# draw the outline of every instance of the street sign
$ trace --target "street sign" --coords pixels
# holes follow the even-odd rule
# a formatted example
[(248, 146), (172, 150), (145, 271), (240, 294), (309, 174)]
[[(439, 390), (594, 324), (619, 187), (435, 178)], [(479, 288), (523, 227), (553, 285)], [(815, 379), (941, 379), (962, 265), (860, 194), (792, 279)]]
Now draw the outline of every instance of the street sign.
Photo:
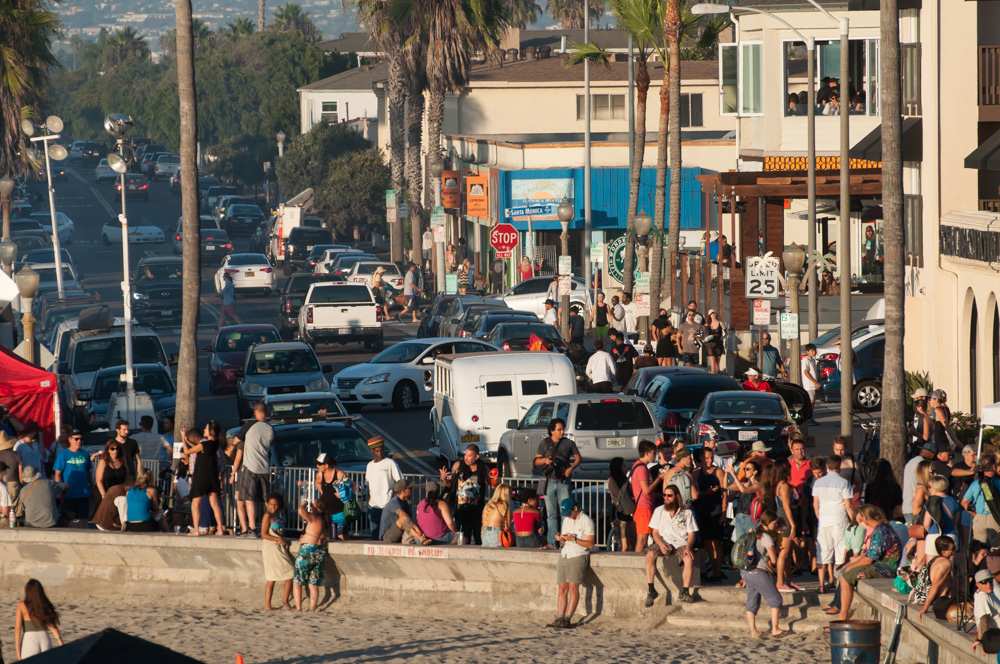
[(751, 299), (774, 299), (779, 297), (780, 285), (780, 263), (778, 258), (769, 254), (762, 256), (751, 256), (746, 259), (746, 298)]
[(513, 255), (513, 251), (495, 251), (495, 258), (502, 260), (507, 260), (511, 259)]
[(504, 252), (510, 252), (518, 245), (519, 235), (517, 229), (509, 223), (499, 223), (491, 229), (489, 238), (491, 247), (497, 251)]
[(446, 277), (445, 290), (446, 294), (456, 294), (458, 291), (458, 277), (457, 273), (449, 273), (445, 275)]
[(446, 215), (444, 207), (440, 206), (435, 206), (431, 214), (430, 220), (431, 226), (444, 226), (446, 222)]
[(571, 296), (571, 291), (572, 279), (571, 275), (560, 275), (558, 282), (558, 295), (560, 299), (564, 296)]
[(572, 256), (558, 256), (558, 274), (563, 275), (572, 275)]
[(649, 272), (638, 272), (634, 281), (634, 289), (636, 293), (649, 293)]
[(445, 225), (441, 224), (441, 225), (432, 225), (433, 235), (433, 241), (436, 243), (446, 243), (446, 232), (447, 230)]
[(603, 243), (601, 244), (591, 244), (590, 249), (590, 262), (593, 263), (603, 264), (604, 256), (604, 247)]
[(799, 313), (782, 312), (780, 318), (780, 338), (784, 340), (789, 340), (798, 338), (800, 334), (799, 327)]
[(759, 299), (757, 300), (753, 300), (753, 311), (752, 324), (759, 326), (766, 326), (770, 324), (771, 310), (771, 304), (770, 300)]

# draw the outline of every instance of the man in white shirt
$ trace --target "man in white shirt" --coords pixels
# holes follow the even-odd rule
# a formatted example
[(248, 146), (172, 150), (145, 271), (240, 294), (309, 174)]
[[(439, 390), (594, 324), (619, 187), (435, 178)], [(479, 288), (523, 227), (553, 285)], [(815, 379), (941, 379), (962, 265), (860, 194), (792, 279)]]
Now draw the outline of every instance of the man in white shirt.
[(586, 368), (586, 373), (591, 383), (591, 392), (608, 393), (612, 391), (613, 383), (615, 376), (615, 366), (612, 356), (604, 348), (604, 343), (602, 339), (598, 339), (593, 342), (595, 351), (588, 360)]
[(814, 406), (816, 399), (816, 394), (820, 387), (820, 383), (818, 379), (818, 371), (816, 362), (817, 350), (813, 344), (807, 344), (804, 350), (804, 354), (801, 360), (801, 380), (803, 389), (808, 393), (811, 402)]
[(631, 341), (634, 345), (639, 339), (637, 323), (638, 314), (636, 305), (629, 294), (625, 293), (622, 297), (622, 307), (624, 311), (624, 319), (623, 330), (626, 340)]
[(544, 303), (545, 310), (543, 315), (542, 322), (548, 324), (555, 326), (558, 326), (558, 316), (556, 308), (556, 302), (551, 299), (546, 299)]
[(977, 632), (977, 637), (972, 646), (973, 651), (982, 646), (981, 641), (986, 631), (1000, 626), (1000, 590), (996, 587), (993, 576), (988, 569), (980, 569), (974, 576), (976, 587), (976, 591), (974, 595), (974, 616)]
[(402, 474), (396, 462), (385, 456), (383, 436), (375, 436), (366, 441), (374, 459), (366, 465), (365, 477), (369, 495), (369, 503), (368, 513), (372, 539), (377, 539), (383, 509), (393, 497), (393, 488), (396, 482), (402, 478)]
[(562, 543), (557, 568), (557, 617), (548, 627), (563, 628), (570, 628), (574, 626), (571, 621), (579, 603), (579, 589), (590, 567), (589, 550), (595, 542), (595, 530), (593, 520), (582, 512), (571, 496), (562, 500), (559, 505), (560, 513), (563, 518), (560, 533), (556, 537), (557, 542)]
[(853, 510), (851, 506), (852, 491), (850, 485), (839, 473), (841, 461), (840, 457), (834, 455), (825, 460), (813, 459), (813, 470), (821, 469), (824, 474), (814, 481), (812, 490), (814, 511), (818, 519), (816, 546), (819, 586), (822, 593), (825, 589), (825, 579), (834, 580), (834, 566), (841, 567), (846, 560), (845, 532), (853, 517)]
[(657, 558), (666, 557), (668, 562), (682, 567), (682, 580), (683, 586), (678, 598), (681, 602), (690, 603), (698, 600), (696, 587), (700, 585), (700, 575), (695, 564), (694, 543), (698, 529), (692, 511), (682, 508), (680, 491), (673, 484), (668, 484), (663, 491), (663, 504), (655, 509), (649, 524), (650, 532), (646, 557), (647, 596), (644, 606), (651, 607), (659, 595), (654, 586)]

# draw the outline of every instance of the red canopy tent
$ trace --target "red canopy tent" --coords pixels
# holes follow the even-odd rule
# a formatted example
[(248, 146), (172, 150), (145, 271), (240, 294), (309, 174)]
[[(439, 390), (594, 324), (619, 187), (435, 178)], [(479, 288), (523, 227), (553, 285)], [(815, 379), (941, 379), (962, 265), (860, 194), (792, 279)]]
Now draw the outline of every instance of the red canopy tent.
[(35, 425), (42, 433), (42, 441), (47, 445), (55, 440), (55, 414), (58, 388), (57, 376), (22, 359), (6, 348), (0, 346), (0, 404), (7, 408), (10, 414), (21, 423)]

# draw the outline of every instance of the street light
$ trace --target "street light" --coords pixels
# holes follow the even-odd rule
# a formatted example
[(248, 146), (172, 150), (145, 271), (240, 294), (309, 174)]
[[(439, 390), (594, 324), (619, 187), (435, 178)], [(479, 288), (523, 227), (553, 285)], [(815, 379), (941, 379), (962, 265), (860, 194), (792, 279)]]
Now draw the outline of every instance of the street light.
[(276, 138), (278, 149), (278, 156), (279, 158), (283, 157), (284, 148), (284, 144), (286, 139), (286, 134), (280, 129), (276, 134)]
[[(569, 225), (575, 216), (575, 205), (567, 198), (563, 198), (557, 208), (557, 214), (561, 227), (561, 257), (569, 258)], [(568, 341), (570, 337), (569, 323), (570, 291), (572, 284), (563, 284), (563, 279), (570, 279), (568, 275), (559, 274), (559, 310), (560, 332), (564, 339)]]
[(15, 186), (14, 180), (7, 176), (5, 176), (0, 179), (0, 207), (2, 207), (2, 240), (8, 240), (10, 236), (10, 210), (11, 196)]
[(17, 255), (17, 246), (12, 240), (2, 240), (0, 243), (0, 264), (2, 264), (4, 272), (9, 276), (12, 274)]
[(104, 123), (105, 130), (115, 139), (118, 152), (111, 152), (107, 157), (109, 167), (119, 176), (121, 213), (118, 218), (121, 228), (123, 278), (121, 284), (123, 304), (125, 342), (125, 371), (126, 393), (129, 413), (133, 412), (135, 395), (133, 363), (132, 322), (132, 301), (130, 271), (128, 223), (126, 201), (126, 176), (128, 169), (125, 140), (127, 134), (133, 125), (133, 120), (129, 115), (116, 113), (107, 116)]
[(15, 282), (21, 297), (21, 307), (23, 331), (23, 337), (26, 342), (26, 358), (29, 363), (35, 363), (34, 334), (34, 325), (35, 321), (32, 311), (32, 301), (37, 293), (39, 285), (39, 274), (28, 266), (24, 266), (14, 277)]
[(795, 321), (795, 332), (791, 340), (791, 371), (792, 381), (801, 386), (802, 382), (800, 356), (800, 330), (798, 321), (799, 307), (799, 289), (806, 256), (806, 249), (798, 244), (794, 243), (785, 246), (782, 255), (782, 259), (787, 275), (787, 283), (786, 290), (790, 299), (790, 309)]
[[(60, 138), (60, 133), (64, 127), (63, 121), (57, 115), (51, 115), (46, 118), (43, 127), (46, 131), (39, 136), (35, 136), (36, 128), (29, 118), (22, 120), (21, 125), (22, 130), (29, 138), (32, 143), (41, 142), (43, 146), (47, 181), (51, 229), (56, 276), (57, 294), (60, 301), (64, 298), (61, 249), (60, 244), (55, 204), (54, 190), (51, 174), (51, 160), (62, 161), (68, 157), (68, 153), (64, 146), (51, 142)], [(9, 229), (9, 223), (5, 222), (5, 231)], [(9, 237), (5, 232), (4, 239)]]
[[(434, 261), (435, 287), (438, 293), (443, 293), (446, 289), (446, 283), (445, 250), (443, 241), (439, 241), (435, 232), (434, 249)], [(444, 165), (440, 154), (433, 155), (429, 165), (429, 172), (436, 182), (435, 191), (436, 207), (441, 206), (441, 190), (442, 186), (441, 177), (444, 170)]]

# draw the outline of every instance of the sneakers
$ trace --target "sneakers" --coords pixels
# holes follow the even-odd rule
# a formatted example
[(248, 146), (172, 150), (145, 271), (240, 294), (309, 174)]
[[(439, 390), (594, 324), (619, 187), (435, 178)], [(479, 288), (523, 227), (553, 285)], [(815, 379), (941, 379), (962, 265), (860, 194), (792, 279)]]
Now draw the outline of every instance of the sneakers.
[(693, 603), (697, 601), (696, 596), (692, 595), (691, 591), (687, 588), (683, 588), (680, 592), (678, 596), (678, 600), (683, 603)]
[(660, 594), (654, 589), (648, 591), (645, 600), (644, 604), (645, 608), (651, 608)]

